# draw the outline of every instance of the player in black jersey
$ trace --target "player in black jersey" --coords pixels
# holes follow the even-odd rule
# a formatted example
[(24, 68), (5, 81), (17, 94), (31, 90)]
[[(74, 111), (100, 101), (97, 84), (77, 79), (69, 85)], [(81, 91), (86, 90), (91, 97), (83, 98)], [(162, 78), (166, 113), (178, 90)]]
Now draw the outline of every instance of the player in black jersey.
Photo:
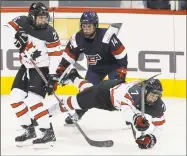
[[(68, 96), (64, 96), (61, 101), (67, 110), (70, 111), (75, 109), (82, 110), (86, 110), (94, 108), (111, 111), (118, 111), (122, 112), (125, 121), (127, 121), (131, 124), (133, 131), (135, 141), (141, 149), (152, 148), (156, 144), (158, 137), (159, 133), (162, 131), (162, 127), (165, 122), (164, 114), (166, 110), (165, 105), (161, 98), (163, 89), (161, 82), (157, 79), (153, 79), (149, 81), (145, 89), (144, 98), (145, 99), (144, 103), (145, 111), (143, 116), (141, 111), (142, 87), (141, 83), (138, 81), (126, 82), (123, 80), (105, 80), (94, 86), (86, 80), (82, 79), (81, 77), (75, 68), (71, 69), (68, 68), (64, 73), (64, 76), (61, 82), (63, 84), (67, 82), (72, 83), (76, 86), (79, 91), (77, 95)], [(54, 104), (53, 106), (55, 109), (50, 109), (49, 111), (50, 113), (56, 109), (59, 113), (60, 112), (65, 112), (64, 108), (60, 106), (58, 101), (56, 104), (57, 99), (54, 99)], [(72, 120), (77, 121), (77, 115), (72, 116)]]
[[(15, 138), (16, 143), (20, 146), (23, 146), (29, 142), (33, 143), (35, 148), (40, 148), (40, 146), (47, 145), (51, 146), (56, 139), (51, 123), (50, 123), (48, 110), (43, 106), (42, 101), (46, 94), (48, 88), (46, 88), (45, 83), (35, 69), (30, 59), (31, 58), (36, 64), (40, 69), (46, 78), (48, 77), (48, 74), (53, 74), (55, 73), (61, 59), (62, 52), (58, 35), (54, 28), (49, 25), (49, 18), (50, 20), (49, 12), (47, 8), (44, 4), (38, 2), (31, 5), (29, 11), (28, 16), (21, 16), (17, 17), (11, 21), (9, 21), (5, 27), (8, 31), (12, 31), (12, 36), (15, 40), (14, 44), (20, 51), (20, 60), (22, 64), (14, 80), (10, 94), (12, 102), (11, 101), (11, 106), (15, 112), (18, 119), (19, 119), (21, 126), (26, 130), (24, 134)], [(36, 138), (36, 133), (33, 122), (32, 123), (31, 118), (33, 118), (37, 121), (39, 129), (42, 135)], [(31, 110), (32, 116), (29, 115), (29, 108)]]
[[(115, 33), (110, 29), (102, 28), (98, 28), (99, 23), (99, 19), (96, 12), (88, 11), (83, 13), (80, 19), (80, 31), (75, 34), (73, 34), (63, 53), (63, 57), (60, 63), (57, 73), (63, 74), (62, 73), (70, 64), (74, 64), (77, 60), (80, 54), (84, 53), (87, 59), (88, 63), (88, 68), (85, 79), (95, 85), (100, 82), (108, 75), (109, 79), (120, 79), (125, 80), (127, 72), (127, 53), (125, 47), (117, 37)], [(51, 80), (49, 81), (49, 85), (55, 84), (53, 80), (54, 77), (58, 77), (58, 75), (51, 75)], [(76, 111), (80, 118), (85, 112), (77, 110)], [(67, 124), (72, 124), (71, 118), (67, 118), (66, 121)]]

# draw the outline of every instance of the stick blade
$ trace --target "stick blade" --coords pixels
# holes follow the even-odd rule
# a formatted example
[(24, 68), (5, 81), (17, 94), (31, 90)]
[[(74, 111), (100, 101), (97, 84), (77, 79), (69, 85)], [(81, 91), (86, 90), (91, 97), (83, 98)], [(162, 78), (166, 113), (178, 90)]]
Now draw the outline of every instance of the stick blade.
[(111, 140), (101, 141), (97, 141), (89, 140), (89, 144), (92, 146), (99, 147), (112, 147), (114, 144), (115, 143)]

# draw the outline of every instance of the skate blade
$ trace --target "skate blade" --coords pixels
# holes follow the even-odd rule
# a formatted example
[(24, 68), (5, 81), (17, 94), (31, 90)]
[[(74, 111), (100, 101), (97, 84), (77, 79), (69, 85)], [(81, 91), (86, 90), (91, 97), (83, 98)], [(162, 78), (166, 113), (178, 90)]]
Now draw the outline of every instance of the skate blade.
[(34, 149), (48, 149), (53, 147), (54, 145), (54, 143), (55, 141), (46, 143), (36, 144), (32, 144), (34, 145)]
[(32, 141), (34, 140), (32, 139), (31, 139), (24, 141), (20, 142), (16, 141), (16, 146), (20, 148), (22, 147), (31, 146), (33, 145)]
[(132, 128), (129, 126), (121, 128), (124, 130), (128, 130)]
[(73, 124), (64, 124), (64, 127), (75, 127), (75, 125)]

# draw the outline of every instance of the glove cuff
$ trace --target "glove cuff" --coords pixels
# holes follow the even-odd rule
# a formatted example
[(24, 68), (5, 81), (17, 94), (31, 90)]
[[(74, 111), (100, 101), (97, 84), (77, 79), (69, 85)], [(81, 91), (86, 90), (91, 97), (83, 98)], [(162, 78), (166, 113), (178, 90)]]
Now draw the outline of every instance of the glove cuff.
[(117, 74), (118, 73), (127, 74), (128, 69), (123, 67), (119, 67), (121, 68), (116, 69)]

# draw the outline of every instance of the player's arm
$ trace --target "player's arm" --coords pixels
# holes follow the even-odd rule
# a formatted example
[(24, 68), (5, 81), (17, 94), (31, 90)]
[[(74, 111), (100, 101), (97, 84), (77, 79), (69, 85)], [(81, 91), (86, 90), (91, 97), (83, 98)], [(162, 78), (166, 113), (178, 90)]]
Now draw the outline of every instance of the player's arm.
[(70, 64), (74, 64), (78, 58), (80, 53), (79, 48), (76, 41), (75, 37), (77, 36), (73, 35), (67, 45), (64, 51), (63, 51), (61, 56), (59, 60), (56, 60), (54, 64), (55, 64), (55, 69), (53, 65), (53, 71), (51, 72), (50, 73), (48, 81), (48, 86), (47, 91), (49, 95), (56, 89), (56, 83), (58, 79), (63, 73)]
[(148, 129), (145, 132), (145, 134), (153, 134), (157, 136), (161, 135), (160, 134), (161, 131), (162, 133), (164, 125), (166, 121), (165, 118), (165, 114), (164, 116), (166, 109), (165, 103), (161, 100), (158, 101), (161, 102), (161, 106), (162, 106), (159, 110), (155, 110), (157, 111), (157, 115), (152, 117), (153, 116), (151, 116), (147, 114), (146, 115), (147, 120), (148, 120), (150, 125)]
[[(147, 114), (145, 114), (145, 118), (141, 116), (141, 111), (137, 110), (135, 106), (135, 101), (137, 97), (138, 99), (140, 95), (131, 95), (132, 91), (137, 93), (141, 93), (138, 91), (130, 89), (122, 95), (123, 90), (126, 90), (123, 88), (123, 84), (122, 86), (118, 86), (114, 88), (111, 91), (111, 93), (115, 93), (112, 96), (114, 107), (122, 111), (125, 121), (127, 121), (131, 123), (133, 131), (134, 131), (135, 135), (135, 141), (141, 149), (152, 148), (156, 143), (156, 135), (158, 138), (158, 133), (160, 133), (160, 126), (162, 126), (165, 122), (163, 111), (160, 111), (161, 116), (154, 118)], [(142, 132), (144, 132), (144, 135), (142, 135)]]
[[(164, 109), (160, 109), (158, 113), (160, 115), (156, 117), (153, 117), (147, 114), (145, 114), (145, 117), (142, 117), (142, 114), (139, 113), (134, 115), (133, 120), (133, 126), (136, 132), (136, 137), (135, 141), (138, 145), (139, 148), (144, 149), (152, 148), (156, 143), (158, 138), (160, 138), (163, 131), (163, 125), (165, 124)], [(164, 103), (163, 105), (165, 105)]]
[(126, 78), (127, 70), (128, 61), (127, 58), (127, 52), (124, 45), (121, 42), (115, 34), (113, 34), (111, 38), (109, 43), (110, 49), (111, 52), (116, 59), (119, 66), (119, 67), (116, 71), (117, 75), (117, 79), (124, 79)]
[[(28, 37), (26, 33), (22, 29), (22, 28), (27, 17), (25, 16), (19, 16), (10, 21), (6, 24), (3, 27), (3, 33), (7, 33), (7, 34), (3, 36), (7, 36), (10, 39), (8, 40), (14, 42), (15, 46), (19, 49), (21, 53), (25, 47), (28, 40)], [(6, 35), (9, 34), (8, 36)]]
[(53, 28), (51, 34), (48, 35), (48, 38), (46, 42), (46, 46), (48, 53), (50, 63), (49, 64), (49, 74), (56, 74), (56, 70), (61, 59), (62, 55), (62, 48), (59, 38), (58, 34)]
[(53, 78), (56, 73), (57, 68), (62, 56), (62, 49), (59, 37), (57, 32), (51, 27), (49, 33), (50, 34), (47, 34), (46, 42), (46, 46), (48, 54), (49, 60), (49, 68), (48, 83), (48, 87), (47, 85), (46, 90), (48, 94), (49, 95), (51, 95), (52, 94), (55, 89), (56, 91), (57, 85), (56, 81), (52, 81)]
[(77, 38), (76, 34), (73, 34), (71, 38), (65, 48), (63, 52), (61, 61), (60, 62), (57, 70), (57, 74), (62, 74), (65, 70), (70, 64), (74, 64), (77, 60), (80, 54), (80, 48), (78, 47)]
[[(152, 148), (156, 143), (157, 140), (155, 134), (153, 133), (155, 129), (154, 125), (151, 123), (152, 119), (148, 120), (148, 116), (150, 115), (145, 114), (146, 117), (145, 118), (142, 116), (141, 111), (137, 110), (135, 106), (134, 105), (134, 101), (132, 97), (128, 91), (124, 96), (124, 98), (121, 102), (121, 110), (124, 116), (124, 119), (129, 122), (131, 123), (131, 127), (135, 138), (135, 142), (136, 142), (139, 148), (144, 149)], [(143, 134), (142, 136), (142, 132), (144, 132)]]
[(139, 131), (136, 132), (137, 136), (136, 135), (136, 140), (135, 140), (139, 147), (139, 148), (144, 149), (152, 148), (156, 143), (159, 137), (160, 138), (162, 136), (163, 128), (165, 121), (164, 114), (163, 114), (159, 117), (155, 117), (153, 118), (147, 114), (145, 114), (146, 119), (149, 124), (149, 126), (147, 130), (143, 132), (143, 136)]
[(21, 16), (19, 16), (15, 18), (8, 22), (6, 22), (8, 23), (3, 26), (7, 26), (5, 27), (9, 28), (9, 30), (11, 30), (14, 34), (19, 30), (22, 20), (23, 17)]

